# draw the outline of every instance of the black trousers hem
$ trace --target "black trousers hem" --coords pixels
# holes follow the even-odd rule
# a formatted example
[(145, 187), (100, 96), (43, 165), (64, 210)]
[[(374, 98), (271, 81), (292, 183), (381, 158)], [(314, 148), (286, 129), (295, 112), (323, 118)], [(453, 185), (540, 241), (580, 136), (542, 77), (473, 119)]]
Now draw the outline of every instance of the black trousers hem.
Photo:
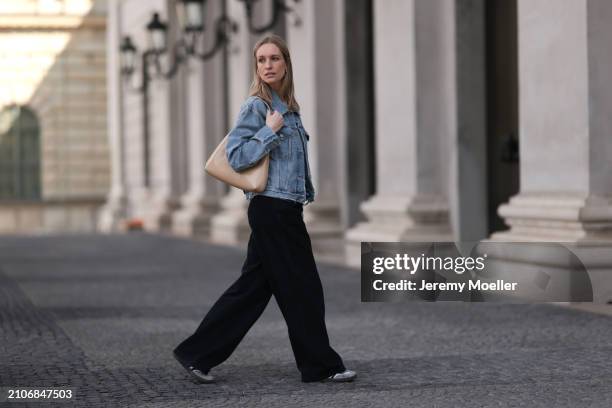
[(317, 376), (306, 376), (302, 375), (301, 381), (305, 383), (318, 382), (319, 382), (326, 379), (332, 375), (345, 371), (347, 369), (343, 366), (341, 366), (335, 369), (328, 370), (325, 374)]

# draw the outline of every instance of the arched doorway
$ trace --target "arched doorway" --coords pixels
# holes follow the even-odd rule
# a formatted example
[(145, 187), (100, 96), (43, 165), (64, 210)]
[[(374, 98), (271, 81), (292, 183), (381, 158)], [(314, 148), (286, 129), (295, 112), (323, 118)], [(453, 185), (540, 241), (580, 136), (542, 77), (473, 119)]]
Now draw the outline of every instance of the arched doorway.
[(40, 150), (40, 130), (37, 117), (32, 110), (24, 106), (13, 105), (5, 108), (0, 112), (0, 199), (9, 200), (37, 200), (41, 199)]

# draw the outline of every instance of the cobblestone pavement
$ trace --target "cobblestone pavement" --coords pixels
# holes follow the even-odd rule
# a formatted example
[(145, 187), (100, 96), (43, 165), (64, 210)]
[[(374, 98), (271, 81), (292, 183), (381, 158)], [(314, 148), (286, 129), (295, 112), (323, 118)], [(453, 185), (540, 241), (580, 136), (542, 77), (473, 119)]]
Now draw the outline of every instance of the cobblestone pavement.
[[(449, 303), (360, 303), (359, 274), (351, 269), (319, 265), (326, 298), (326, 317), (332, 345), (343, 357), (347, 366), (360, 372), (357, 382), (346, 384), (303, 384), (294, 362), (285, 324), (274, 300), (229, 360), (212, 370), (219, 380), (216, 384), (195, 385), (171, 356), (171, 349), (194, 330), (217, 297), (238, 276), (244, 251), (167, 237), (137, 234), (116, 236), (0, 237), (0, 387), (71, 387), (75, 393), (74, 400), (56, 405), (155, 407), (407, 407), (612, 407), (612, 318), (550, 305), (461, 304)], [(22, 406), (27, 404), (0, 402), (1, 406)], [(32, 401), (29, 406), (50, 405)]]

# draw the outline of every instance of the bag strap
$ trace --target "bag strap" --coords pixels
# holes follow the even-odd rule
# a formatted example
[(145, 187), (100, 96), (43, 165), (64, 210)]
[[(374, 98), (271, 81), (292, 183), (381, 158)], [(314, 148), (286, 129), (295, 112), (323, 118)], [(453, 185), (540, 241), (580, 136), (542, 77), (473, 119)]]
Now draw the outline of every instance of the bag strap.
[(254, 97), (262, 101), (266, 106), (270, 112), (272, 112), (272, 108), (271, 107), (268, 103), (267, 101), (266, 101), (262, 98), (258, 96), (256, 96)]

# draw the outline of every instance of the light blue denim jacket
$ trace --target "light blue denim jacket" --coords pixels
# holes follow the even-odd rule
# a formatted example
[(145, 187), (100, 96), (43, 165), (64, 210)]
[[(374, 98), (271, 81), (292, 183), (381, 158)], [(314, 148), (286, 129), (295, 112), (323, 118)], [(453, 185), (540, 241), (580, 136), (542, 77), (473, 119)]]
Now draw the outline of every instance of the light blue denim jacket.
[(244, 192), (249, 200), (256, 195), (262, 195), (290, 200), (306, 204), (313, 201), (315, 194), (309, 169), (307, 145), (309, 137), (302, 124), (299, 113), (288, 110), (286, 105), (275, 92), (272, 92), (272, 109), (278, 111), (283, 117), (284, 125), (276, 134), (266, 123), (267, 103), (260, 98), (252, 96), (247, 99), (242, 106), (235, 126), (229, 134), (226, 152), (229, 163), (234, 170), (239, 172), (253, 166), (263, 157), (269, 153), (270, 157), (268, 180), (265, 190), (260, 193)]

